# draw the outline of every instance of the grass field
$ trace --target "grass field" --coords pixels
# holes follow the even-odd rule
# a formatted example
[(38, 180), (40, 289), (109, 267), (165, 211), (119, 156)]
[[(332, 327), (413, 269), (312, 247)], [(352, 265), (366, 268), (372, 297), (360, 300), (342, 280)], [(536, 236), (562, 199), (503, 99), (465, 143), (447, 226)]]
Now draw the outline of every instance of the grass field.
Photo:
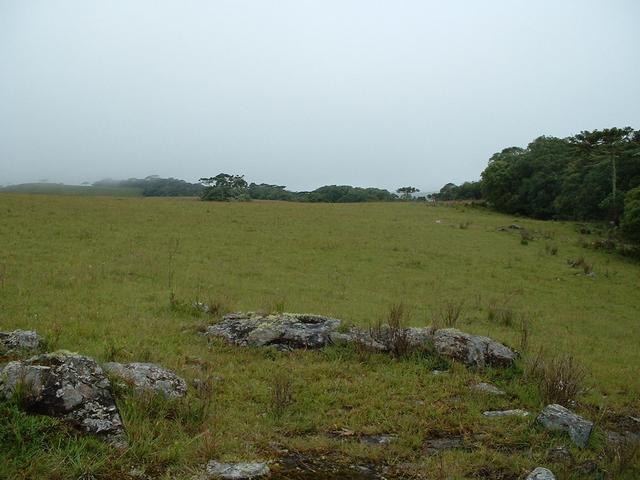
[[(403, 302), (411, 311), (410, 324), (426, 327), (449, 305), (462, 306), (458, 329), (489, 336), (518, 347), (521, 318), (531, 323), (529, 352), (572, 353), (588, 372), (588, 388), (574, 409), (607, 427), (620, 416), (640, 413), (640, 265), (621, 257), (581, 246), (594, 236), (578, 234), (575, 224), (515, 219), (476, 208), (403, 203), (369, 204), (308, 204), (275, 202), (207, 203), (191, 199), (89, 197), (1, 194), (0, 199), (0, 329), (36, 329), (47, 338), (52, 348), (64, 348), (106, 360), (158, 362), (189, 379), (210, 379), (211, 391), (190, 393), (186, 401), (173, 405), (123, 392), (118, 400), (132, 447), (123, 453), (93, 440), (75, 436), (50, 419), (26, 416), (9, 404), (3, 404), (0, 475), (9, 478), (127, 478), (133, 466), (155, 478), (189, 478), (206, 459), (270, 459), (281, 449), (387, 465), (406, 476), (433, 478), (517, 478), (536, 465), (555, 466), (544, 459), (549, 446), (568, 444), (567, 438), (535, 428), (531, 419), (483, 419), (481, 411), (496, 408), (524, 408), (536, 413), (544, 404), (535, 386), (522, 380), (520, 369), (473, 371), (454, 364), (450, 375), (432, 376), (433, 361), (417, 357), (398, 360), (375, 354), (365, 357), (346, 347), (333, 347), (324, 351), (283, 353), (266, 350), (238, 349), (197, 335), (199, 328), (215, 320), (188, 307), (195, 300), (217, 303), (227, 310), (282, 310), (330, 315), (361, 326), (383, 319), (391, 304)], [(602, 471), (586, 477), (570, 469), (554, 468), (559, 478), (596, 478), (604, 472), (615, 472), (614, 478), (639, 478), (636, 464), (624, 466), (604, 456), (601, 434), (595, 434), (588, 449), (572, 450), (578, 461), (596, 460)], [(471, 447), (428, 458), (420, 452), (425, 437), (448, 434), (462, 435)], [(385, 447), (364, 445), (350, 437), (331, 435), (340, 430), (362, 434), (397, 433), (398, 440)], [(469, 390), (468, 385), (476, 380), (491, 381), (510, 393), (505, 398), (487, 398)], [(274, 407), (273, 384), (285, 383), (293, 401), (281, 409)], [(498, 227), (516, 222), (535, 234), (525, 246), (518, 230), (498, 231)], [(498, 308), (513, 314), (514, 323), (491, 320), (489, 312)], [(593, 269), (594, 277), (568, 264), (582, 257)]]

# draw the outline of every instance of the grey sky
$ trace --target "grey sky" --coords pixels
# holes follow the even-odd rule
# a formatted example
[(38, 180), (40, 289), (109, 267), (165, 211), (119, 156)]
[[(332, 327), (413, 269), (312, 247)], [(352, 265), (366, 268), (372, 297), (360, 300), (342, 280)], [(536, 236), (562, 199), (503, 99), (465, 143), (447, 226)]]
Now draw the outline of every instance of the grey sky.
[(15, 183), (45, 179), (70, 183), (156, 174), (193, 180), (221, 172), (244, 173), (249, 181), (285, 184), (296, 190), (336, 183), (393, 188), (408, 184), (432, 191), (447, 182), (478, 178), (490, 155), (506, 146), (524, 145), (541, 134), (564, 136), (583, 130), (616, 126), (640, 127), (640, 3), (636, 0), (567, 1), (283, 0), (109, 0), (0, 0), (0, 183)]

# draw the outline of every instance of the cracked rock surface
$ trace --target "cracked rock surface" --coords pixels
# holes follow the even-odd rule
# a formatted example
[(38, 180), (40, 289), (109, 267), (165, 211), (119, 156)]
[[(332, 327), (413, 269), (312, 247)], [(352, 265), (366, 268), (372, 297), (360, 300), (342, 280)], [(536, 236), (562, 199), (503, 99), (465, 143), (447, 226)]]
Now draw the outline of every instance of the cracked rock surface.
[(0, 396), (7, 398), (11, 397), (17, 389), (21, 388), (22, 402), (27, 411), (62, 418), (82, 431), (102, 438), (118, 446), (126, 446), (126, 440), (124, 427), (112, 394), (111, 385), (103, 370), (92, 358), (65, 351), (38, 355), (25, 360), (9, 362), (0, 374)]

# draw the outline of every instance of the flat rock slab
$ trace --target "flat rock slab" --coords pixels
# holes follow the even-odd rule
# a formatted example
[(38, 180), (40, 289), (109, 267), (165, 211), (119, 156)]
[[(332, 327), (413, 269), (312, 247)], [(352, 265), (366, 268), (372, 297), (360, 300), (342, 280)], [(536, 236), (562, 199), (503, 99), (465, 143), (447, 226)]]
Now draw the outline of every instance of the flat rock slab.
[(9, 399), (20, 385), (23, 390), (23, 404), (27, 411), (62, 418), (83, 431), (105, 439), (117, 446), (126, 446), (126, 438), (122, 422), (112, 394), (110, 382), (99, 365), (91, 358), (69, 352), (62, 351), (53, 353), (39, 355), (23, 361), (14, 361), (7, 364), (0, 375), (0, 396)]
[(538, 467), (528, 474), (525, 480), (554, 480), (556, 478), (552, 472), (546, 468), (542, 467)]
[(517, 353), (501, 343), (495, 341), (488, 337), (473, 335), (451, 328), (442, 329), (436, 330), (433, 336), (433, 341), (436, 351), (441, 355), (461, 362), (467, 365), (482, 367), (486, 366), (507, 367), (513, 364), (517, 357)]
[(387, 445), (391, 443), (397, 439), (397, 435), (393, 434), (383, 434), (381, 435), (365, 435), (361, 436), (359, 440), (361, 444), (374, 445)]
[(431, 456), (436, 455), (442, 451), (447, 450), (457, 449), (463, 446), (463, 436), (451, 436), (449, 437), (432, 438), (425, 440), (422, 446), (422, 451), (424, 455)]
[(275, 346), (282, 349), (292, 349), (297, 348), (310, 349), (321, 348), (331, 343), (331, 333), (337, 330), (341, 322), (337, 319), (317, 315), (301, 314), (293, 314), (263, 315), (255, 313), (235, 313), (224, 316), (222, 322), (208, 327), (204, 335), (224, 337), (230, 343), (241, 346)]
[(529, 412), (521, 409), (513, 409), (509, 410), (487, 411), (483, 412), (483, 414), (486, 417), (492, 418), (503, 417), (526, 417), (530, 415)]
[(209, 478), (216, 478), (232, 480), (238, 480), (249, 479), (268, 475), (270, 470), (266, 463), (258, 462), (232, 463), (221, 463), (214, 461), (209, 461), (206, 467), (206, 473)]
[(103, 364), (104, 370), (130, 384), (138, 391), (151, 391), (162, 395), (168, 398), (176, 398), (184, 396), (187, 391), (187, 385), (184, 379), (178, 376), (173, 372), (155, 364), (149, 363), (129, 363), (125, 364), (113, 362)]
[(594, 425), (593, 423), (574, 413), (562, 406), (557, 404), (551, 404), (544, 408), (538, 416), (536, 420), (546, 428), (550, 430), (558, 430), (568, 432), (570, 437), (575, 444), (581, 447), (585, 447), (588, 441)]
[(504, 391), (489, 383), (480, 382), (480, 383), (471, 386), (470, 388), (476, 391), (487, 394), (496, 395), (505, 395)]
[(35, 352), (40, 348), (41, 342), (41, 338), (37, 332), (26, 330), (12, 330), (14, 331), (0, 332), (0, 354), (12, 353), (18, 351), (26, 351)]

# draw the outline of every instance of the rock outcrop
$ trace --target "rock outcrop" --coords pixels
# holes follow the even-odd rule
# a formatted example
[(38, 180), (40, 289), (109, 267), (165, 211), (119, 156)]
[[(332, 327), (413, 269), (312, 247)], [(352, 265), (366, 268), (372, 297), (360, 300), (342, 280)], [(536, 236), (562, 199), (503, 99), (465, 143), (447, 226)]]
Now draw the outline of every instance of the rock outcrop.
[(291, 314), (263, 315), (255, 313), (236, 313), (226, 315), (220, 323), (208, 327), (205, 335), (222, 337), (232, 344), (243, 346), (274, 346), (284, 350), (297, 348), (308, 349), (321, 348), (331, 343), (331, 334), (337, 330), (341, 322), (337, 319), (317, 315), (299, 314)]
[(219, 463), (215, 461), (210, 461), (206, 467), (206, 478), (214, 479), (217, 478), (229, 480), (244, 480), (264, 476), (269, 474), (270, 470), (266, 463), (259, 462), (235, 463)]
[(318, 315), (300, 314), (290, 314), (264, 315), (251, 313), (235, 313), (224, 316), (222, 321), (207, 328), (205, 335), (223, 337), (230, 343), (241, 346), (275, 346), (281, 349), (305, 348), (309, 349), (320, 348), (333, 343), (357, 343), (376, 351), (389, 351), (394, 349), (394, 342), (401, 341), (409, 348), (417, 349), (432, 346), (442, 356), (459, 361), (467, 365), (480, 367), (487, 366), (505, 367), (511, 365), (517, 357), (517, 353), (504, 345), (487, 337), (474, 335), (450, 328), (437, 330), (430, 327), (392, 329), (385, 325), (373, 332), (352, 327), (344, 332), (338, 330), (342, 322), (337, 319)]
[(62, 418), (81, 430), (105, 439), (117, 446), (126, 446), (126, 438), (122, 422), (112, 394), (110, 382), (99, 365), (91, 358), (70, 352), (61, 351), (53, 353), (39, 355), (26, 360), (9, 362), (0, 375), (0, 396), (10, 398), (16, 391), (20, 392), (22, 405), (30, 412)]
[(184, 396), (187, 391), (187, 385), (184, 379), (178, 376), (173, 372), (155, 364), (149, 363), (129, 363), (125, 364), (113, 362), (103, 364), (104, 370), (134, 387), (138, 391), (152, 391), (168, 398), (176, 398)]
[(41, 338), (36, 331), (22, 330), (13, 330), (15, 331), (0, 332), (0, 354), (7, 354), (19, 351), (24, 351), (35, 352), (40, 348), (41, 342)]
[(552, 404), (545, 407), (535, 420), (549, 430), (558, 430), (568, 432), (570, 437), (575, 444), (581, 447), (585, 447), (588, 441), (594, 425), (593, 423), (574, 413), (562, 406), (557, 404)]

